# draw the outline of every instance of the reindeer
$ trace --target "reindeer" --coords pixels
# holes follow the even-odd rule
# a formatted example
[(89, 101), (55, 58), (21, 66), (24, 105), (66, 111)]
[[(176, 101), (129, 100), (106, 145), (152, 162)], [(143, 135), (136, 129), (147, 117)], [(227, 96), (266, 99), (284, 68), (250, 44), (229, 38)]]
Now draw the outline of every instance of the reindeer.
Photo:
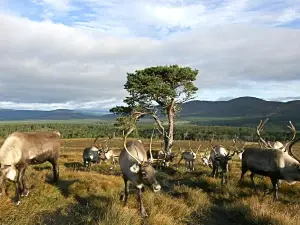
[(107, 144), (105, 147), (102, 143), (100, 147), (96, 142), (100, 136), (97, 136), (94, 141), (92, 146), (90, 147), (88, 147), (83, 150), (83, 155), (82, 153), (84, 167), (86, 167), (89, 169), (90, 169), (91, 163), (100, 163), (101, 160), (105, 160), (106, 159), (104, 154), (101, 154), (106, 151), (107, 151), (108, 147)]
[(210, 155), (210, 161), (211, 159), (213, 169), (211, 175), (212, 177), (216, 177), (217, 178), (219, 174), (218, 170), (220, 165), (221, 169), (221, 184), (224, 185), (227, 181), (227, 175), (226, 175), (228, 171), (228, 163), (232, 158), (236, 152), (235, 150), (231, 155), (230, 153), (230, 149), (228, 152), (225, 147), (226, 146), (221, 145), (217, 145), (213, 146), (212, 144), (214, 137), (214, 135), (210, 141), (211, 150)]
[(111, 142), (110, 141), (113, 137), (114, 136), (110, 136), (108, 141), (105, 140), (106, 143), (104, 147), (102, 144), (102, 150), (100, 154), (101, 155), (101, 159), (105, 161), (110, 160), (112, 160), (113, 165), (115, 165), (115, 160), (119, 158), (119, 154), (117, 154), (114, 150), (110, 149), (111, 148), (107, 145)]
[[(161, 150), (152, 150), (152, 154), (153, 160), (157, 162), (157, 168), (168, 167), (170, 162), (173, 162), (174, 158), (176, 158), (178, 154), (179, 153), (174, 153), (172, 152), (168, 154), (163, 151), (163, 142), (161, 142)], [(150, 155), (150, 151), (147, 151), (147, 156), (149, 159)]]
[[(194, 171), (194, 162), (197, 156), (197, 154), (201, 146), (201, 143), (195, 153), (192, 149), (190, 145), (190, 141), (189, 144), (190, 151), (182, 151), (180, 147), (181, 155), (181, 157), (177, 164), (178, 166), (180, 162), (183, 159), (185, 162), (185, 168), (189, 169), (190, 170)], [(187, 162), (190, 165), (188, 166), (187, 167)]]
[(210, 153), (208, 152), (208, 148), (203, 152), (205, 153), (200, 153), (200, 159), (201, 159), (204, 166), (208, 166), (208, 167), (212, 168), (212, 162), (210, 158)]
[[(288, 151), (286, 150), (282, 151), (278, 149), (263, 148), (253, 147), (248, 147), (244, 150), (242, 159), (241, 176), (239, 183), (241, 184), (242, 181), (246, 172), (249, 170), (251, 171), (250, 177), (253, 189), (256, 194), (257, 192), (253, 177), (256, 174), (269, 177), (273, 186), (274, 197), (273, 199), (274, 201), (278, 200), (279, 180), (283, 180), (289, 183), (296, 181), (300, 181), (300, 158), (293, 154), (292, 148), (294, 144), (298, 142), (300, 138), (295, 140), (296, 134), (296, 130), (294, 126), (289, 120), (290, 126), (287, 127), (293, 132), (292, 138), (285, 144), (285, 150), (289, 145)], [(260, 125), (263, 123), (260, 121)]]
[(102, 154), (105, 156), (103, 157), (105, 161), (108, 160), (112, 160), (113, 165), (115, 165), (116, 158), (117, 159), (119, 159), (119, 154), (117, 154), (114, 150), (110, 149), (107, 149), (109, 150), (103, 152)]
[[(148, 216), (143, 205), (142, 198), (142, 189), (145, 185), (151, 188), (155, 192), (159, 192), (161, 188), (160, 184), (156, 181), (156, 172), (152, 165), (153, 159), (152, 154), (149, 162), (147, 156), (143, 143), (136, 140), (128, 141), (126, 144), (126, 139), (129, 134), (135, 129), (133, 127), (124, 135), (123, 148), (120, 154), (119, 162), (120, 164), (120, 168), (122, 172), (125, 185), (125, 195), (121, 195), (119, 199), (123, 200), (125, 205), (127, 205), (128, 195), (129, 191), (128, 180), (138, 189), (138, 199), (140, 207), (140, 212), (143, 218), (144, 217)], [(150, 154), (151, 150), (152, 138), (151, 137), (150, 146)], [(137, 119), (138, 115), (134, 118)]]
[[(260, 122), (256, 129), (256, 132), (259, 138), (259, 142), (260, 148), (264, 148), (272, 150), (277, 149), (283, 152), (285, 152), (287, 147), (292, 140), (288, 141), (284, 146), (281, 142), (277, 141), (273, 143), (273, 145), (269, 142), (271, 141), (266, 142), (262, 137), (261, 134), (261, 130), (262, 132), (265, 125), (269, 119), (270, 118), (266, 118), (264, 122), (260, 121)], [(294, 128), (290, 121), (290, 125), (292, 126), (287, 126), (291, 129), (295, 129)], [(297, 182), (290, 182), (289, 185), (292, 185), (296, 183)], [(279, 179), (278, 184), (280, 187), (281, 181)], [(293, 135), (292, 139), (295, 138)], [(263, 147), (262, 145), (263, 143)]]
[(58, 161), (60, 153), (60, 133), (56, 131), (51, 132), (15, 132), (9, 135), (4, 142), (0, 150), (0, 185), (2, 190), (2, 184), (6, 179), (10, 180), (14, 182), (16, 191), (14, 203), (19, 206), (20, 202), (20, 196), (28, 196), (29, 192), (26, 187), (24, 183), (24, 176), (26, 168), (30, 165), (35, 164), (40, 164), (48, 161), (52, 164), (53, 168), (53, 180), (56, 184), (59, 179), (59, 170)]

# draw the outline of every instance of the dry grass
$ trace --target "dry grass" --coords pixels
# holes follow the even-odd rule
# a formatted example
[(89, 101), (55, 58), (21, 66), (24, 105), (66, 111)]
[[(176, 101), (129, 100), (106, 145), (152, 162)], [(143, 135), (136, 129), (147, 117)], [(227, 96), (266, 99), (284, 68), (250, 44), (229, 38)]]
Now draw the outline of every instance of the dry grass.
[[(63, 141), (61, 150), (60, 169), (60, 181), (58, 187), (47, 182), (52, 179), (52, 170), (50, 164), (46, 163), (38, 166), (30, 166), (26, 172), (26, 178), (27, 186), (31, 186), (29, 196), (22, 199), (20, 206), (14, 206), (10, 201), (14, 194), (14, 185), (9, 185), (9, 196), (1, 196), (0, 201), (0, 224), (17, 224), (22, 225), (31, 224), (91, 224), (112, 225), (161, 224), (165, 225), (182, 224), (205, 224), (209, 225), (218, 224), (291, 224), (295, 225), (300, 223), (299, 211), (300, 207), (300, 184), (289, 186), (283, 182), (279, 194), (279, 201), (274, 204), (272, 200), (272, 195), (268, 195), (263, 199), (263, 191), (264, 185), (270, 185), (270, 182), (257, 176), (256, 181), (259, 191), (258, 195), (253, 194), (248, 174), (246, 175), (244, 183), (241, 187), (237, 185), (240, 174), (240, 163), (236, 157), (230, 165), (229, 181), (225, 188), (221, 188), (219, 179), (208, 177), (212, 170), (202, 167), (198, 161), (196, 165), (196, 171), (192, 172), (185, 171), (183, 161), (178, 169), (174, 166), (164, 172), (158, 171), (157, 178), (162, 185), (161, 193), (154, 193), (147, 189), (143, 194), (144, 204), (149, 217), (141, 220), (138, 209), (137, 197), (134, 189), (131, 189), (128, 206), (124, 207), (119, 200), (120, 193), (123, 192), (123, 182), (118, 164), (114, 169), (110, 169), (110, 162), (93, 165), (91, 171), (85, 171), (82, 167), (82, 160), (81, 156), (83, 148), (88, 146), (92, 143), (92, 139), (69, 139)], [(182, 147), (188, 148), (188, 141), (181, 141), (175, 144), (175, 151)], [(116, 150), (122, 145), (121, 140), (117, 140), (111, 143)], [(192, 148), (197, 149), (199, 142), (191, 142)], [(155, 141), (153, 149), (159, 149), (160, 143)], [(209, 144), (205, 141), (202, 145), (202, 150)], [(231, 142), (223, 142), (225, 146), (230, 146)], [(300, 150), (300, 144), (295, 147)]]

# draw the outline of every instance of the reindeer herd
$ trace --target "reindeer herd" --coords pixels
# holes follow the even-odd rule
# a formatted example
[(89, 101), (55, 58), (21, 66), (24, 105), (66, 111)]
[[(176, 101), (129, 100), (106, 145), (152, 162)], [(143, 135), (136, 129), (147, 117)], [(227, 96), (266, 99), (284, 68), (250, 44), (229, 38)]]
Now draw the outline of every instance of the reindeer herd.
[[(273, 186), (274, 200), (278, 200), (278, 190), (280, 186), (280, 181), (284, 181), (290, 184), (300, 181), (300, 158), (293, 153), (292, 148), (300, 139), (296, 139), (296, 130), (294, 126), (291, 122), (289, 128), (292, 132), (292, 137), (284, 144), (277, 141), (272, 144), (264, 140), (261, 135), (261, 132), (268, 119), (263, 122), (261, 120), (255, 131), (259, 138), (259, 147), (247, 147), (248, 143), (240, 141), (242, 145), (238, 146), (238, 137), (234, 135), (233, 142), (232, 151), (222, 145), (213, 145), (213, 137), (210, 141), (210, 147), (203, 152), (199, 153), (201, 146), (195, 151), (189, 146), (190, 150), (186, 151), (181, 150), (180, 153), (164, 152), (164, 150), (152, 150), (152, 146), (153, 132), (150, 141), (149, 150), (146, 150), (145, 146), (141, 140), (133, 140), (127, 141), (127, 138), (135, 128), (130, 128), (127, 133), (123, 135), (123, 145), (120, 154), (109, 148), (107, 143), (100, 146), (96, 144), (97, 137), (92, 146), (84, 149), (82, 154), (84, 167), (90, 168), (92, 163), (100, 163), (101, 161), (112, 160), (113, 166), (118, 159), (124, 182), (124, 194), (121, 194), (120, 198), (126, 206), (128, 200), (129, 188), (128, 182), (132, 183), (138, 190), (137, 194), (140, 208), (140, 212), (142, 216), (147, 216), (142, 199), (142, 189), (147, 185), (153, 192), (158, 192), (162, 189), (156, 178), (156, 170), (154, 167), (154, 162), (159, 169), (170, 166), (170, 163), (180, 154), (180, 158), (176, 165), (178, 166), (182, 159), (185, 161), (185, 167), (191, 171), (195, 170), (194, 164), (198, 155), (202, 161), (203, 165), (210, 167), (212, 169), (211, 176), (214, 177), (221, 175), (221, 185), (227, 184), (228, 163), (236, 153), (241, 161), (241, 175), (239, 183), (243, 181), (245, 173), (249, 170), (251, 172), (250, 177), (253, 189), (256, 193), (256, 187), (253, 179), (255, 175), (260, 175), (265, 177), (269, 177)], [(20, 196), (28, 196), (29, 192), (24, 185), (24, 176), (26, 168), (30, 165), (43, 163), (47, 161), (51, 163), (53, 167), (53, 180), (56, 184), (59, 180), (59, 166), (58, 164), (60, 152), (60, 133), (56, 131), (51, 132), (15, 132), (9, 135), (5, 140), (0, 150), (0, 179), (1, 195), (5, 186), (6, 181), (12, 181), (15, 185), (15, 204), (20, 205)]]

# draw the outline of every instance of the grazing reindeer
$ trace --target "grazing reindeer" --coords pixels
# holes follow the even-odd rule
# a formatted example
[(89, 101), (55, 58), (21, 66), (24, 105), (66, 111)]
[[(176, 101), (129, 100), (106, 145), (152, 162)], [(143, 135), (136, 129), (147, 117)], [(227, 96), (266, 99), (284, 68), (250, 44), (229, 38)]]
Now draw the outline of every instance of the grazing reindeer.
[(110, 149), (108, 151), (104, 151), (102, 154), (105, 156), (103, 157), (105, 161), (108, 160), (112, 160), (114, 166), (115, 164), (115, 160), (120, 158), (119, 157), (119, 156), (114, 150)]
[(107, 142), (103, 148), (103, 144), (102, 146), (102, 150), (100, 154), (101, 155), (101, 159), (105, 160), (103, 161), (112, 160), (113, 165), (115, 165), (115, 160), (119, 158), (119, 156), (114, 150), (110, 149), (111, 148), (107, 145), (111, 142), (110, 141), (113, 137), (114, 136), (110, 136), (108, 141)]
[[(92, 146), (90, 147), (88, 147), (83, 150), (83, 155), (82, 153), (84, 167), (86, 167), (89, 169), (90, 169), (91, 163), (100, 163), (101, 160), (106, 160), (106, 156), (104, 153), (110, 150), (109, 149), (106, 143), (105, 145), (101, 144), (100, 146), (96, 143), (98, 139), (101, 136), (97, 136), (94, 141)], [(113, 137), (109, 137), (109, 141), (111, 138)]]
[(200, 153), (200, 159), (201, 159), (204, 166), (207, 166), (211, 168), (213, 167), (212, 164), (212, 162), (210, 158), (210, 153), (208, 152), (208, 148), (203, 152), (205, 153)]
[[(290, 125), (289, 127), (293, 133), (292, 137), (285, 145), (285, 150), (289, 145), (288, 151), (282, 151), (278, 149), (261, 148), (253, 147), (249, 147), (244, 149), (242, 160), (242, 171), (240, 180), (240, 184), (244, 178), (244, 174), (249, 170), (251, 171), (250, 177), (253, 188), (256, 193), (257, 193), (255, 184), (253, 179), (255, 174), (269, 177), (272, 183), (273, 187), (274, 197), (274, 201), (278, 199), (279, 180), (283, 180), (289, 183), (296, 181), (300, 181), (300, 158), (293, 154), (292, 150), (292, 146), (300, 140), (300, 138), (295, 140), (296, 134), (296, 130), (291, 121), (289, 121)], [(263, 123), (260, 120), (260, 124), (258, 127)]]
[[(263, 123), (261, 120), (259, 124), (257, 127), (256, 132), (259, 138), (259, 144), (261, 148), (264, 148), (272, 150), (277, 149), (283, 152), (286, 152), (286, 149), (289, 144), (292, 140), (286, 142), (286, 143), (284, 146), (281, 142), (277, 141), (273, 143), (273, 146), (269, 141), (267, 142), (263, 139), (261, 135), (261, 131), (262, 131), (264, 126), (267, 122), (269, 119), (270, 118), (266, 118), (266, 119)], [(296, 183), (297, 182), (290, 182), (289, 185), (292, 185)], [(291, 129), (293, 129), (294, 128), (292, 124), (291, 123), (291, 127), (287, 126)], [(279, 179), (278, 184), (280, 187), (281, 181)], [(291, 138), (295, 138), (294, 136)], [(263, 147), (262, 145), (261, 143), (263, 143)]]
[[(100, 147), (96, 142), (99, 137), (98, 135), (94, 141), (93, 146), (85, 148), (83, 151), (83, 155), (82, 153), (84, 167), (86, 167), (89, 169), (90, 169), (91, 163), (100, 163), (101, 158), (103, 161), (104, 159), (101, 153), (106, 150), (105, 149), (102, 144)], [(102, 158), (100, 157), (102, 156)]]
[[(170, 162), (173, 162), (174, 158), (176, 158), (178, 154), (179, 153), (174, 153), (172, 152), (168, 154), (163, 151), (163, 142), (161, 142), (161, 150), (152, 150), (152, 154), (153, 160), (157, 162), (157, 168), (168, 167)], [(150, 151), (147, 151), (147, 157), (150, 158)]]
[(217, 145), (213, 146), (212, 144), (214, 137), (214, 135), (210, 142), (211, 147), (210, 158), (210, 159), (212, 162), (213, 169), (211, 175), (213, 177), (218, 177), (219, 173), (218, 172), (219, 167), (221, 167), (221, 184), (224, 185), (227, 181), (228, 163), (232, 158), (236, 152), (235, 150), (231, 155), (230, 153), (230, 149), (228, 152), (226, 149), (223, 145)]
[[(143, 144), (136, 140), (130, 141), (126, 143), (126, 139), (128, 135), (132, 132), (134, 128), (131, 128), (124, 137), (123, 148), (120, 154), (119, 162), (120, 164), (120, 168), (122, 172), (125, 185), (125, 196), (121, 195), (119, 199), (124, 200), (125, 206), (127, 203), (129, 190), (128, 181), (130, 181), (138, 190), (138, 199), (140, 207), (140, 212), (143, 217), (148, 216), (143, 205), (142, 198), (142, 189), (144, 185), (151, 187), (154, 192), (160, 191), (161, 187), (156, 179), (156, 172), (152, 165), (153, 158), (151, 156), (150, 161), (148, 161), (146, 152)], [(151, 137), (150, 146), (150, 153), (151, 151), (152, 139)]]
[(52, 164), (53, 168), (53, 180), (57, 183), (59, 179), (59, 170), (58, 161), (60, 153), (60, 133), (56, 131), (52, 132), (15, 132), (9, 135), (4, 142), (0, 150), (0, 185), (2, 190), (2, 182), (8, 179), (14, 182), (16, 191), (14, 204), (19, 205), (20, 203), (20, 196), (28, 196), (29, 191), (26, 188), (24, 181), (24, 176), (26, 168), (30, 165), (35, 164), (40, 164), (48, 161)]
[[(194, 162), (197, 156), (197, 154), (201, 146), (201, 143), (199, 146), (195, 154), (195, 152), (194, 152), (190, 146), (190, 141), (189, 144), (190, 151), (181, 151), (181, 157), (177, 164), (178, 166), (181, 160), (183, 160), (185, 161), (185, 168), (189, 169), (190, 170), (194, 171)], [(187, 167), (187, 162), (190, 165), (188, 166)], [(181, 150), (181, 148), (179, 149)]]

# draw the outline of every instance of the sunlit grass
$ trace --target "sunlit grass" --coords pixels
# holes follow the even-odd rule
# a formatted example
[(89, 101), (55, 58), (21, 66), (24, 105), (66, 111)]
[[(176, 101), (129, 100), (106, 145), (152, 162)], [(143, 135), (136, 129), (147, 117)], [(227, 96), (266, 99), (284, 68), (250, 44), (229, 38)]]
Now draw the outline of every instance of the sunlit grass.
[[(210, 178), (211, 169), (203, 167), (198, 160), (196, 164), (196, 170), (192, 172), (185, 170), (183, 160), (178, 168), (174, 165), (164, 172), (158, 171), (157, 178), (162, 186), (162, 192), (154, 193), (148, 189), (143, 193), (144, 205), (149, 217), (144, 219), (140, 217), (136, 191), (131, 188), (127, 207), (119, 199), (124, 187), (123, 181), (118, 164), (112, 170), (110, 162), (93, 165), (90, 171), (86, 171), (82, 166), (82, 152), (84, 147), (90, 146), (91, 139), (75, 139), (73, 140), (62, 140), (60, 163), (60, 181), (57, 187), (47, 182), (52, 180), (52, 169), (50, 163), (34, 166), (30, 166), (26, 172), (26, 182), (30, 189), (30, 196), (22, 198), (20, 206), (14, 206), (10, 201), (14, 194), (14, 185), (9, 185), (9, 195), (0, 197), (0, 224), (18, 224), (23, 225), (30, 224), (94, 224), (113, 225), (162, 224), (166, 225), (177, 224), (244, 224), (300, 224), (299, 210), (300, 206), (300, 184), (289, 186), (283, 182), (279, 194), (279, 201), (274, 204), (272, 195), (263, 196), (263, 191), (266, 185), (270, 185), (270, 181), (259, 176), (255, 178), (259, 192), (257, 196), (252, 190), (248, 172), (241, 187), (237, 184), (240, 176), (240, 163), (236, 156), (230, 164), (229, 180), (226, 186), (222, 187), (219, 179)], [(180, 147), (188, 148), (188, 141), (175, 142), (174, 151), (178, 151)], [(120, 138), (112, 142), (114, 149), (119, 150), (123, 142)], [(153, 148), (160, 149), (160, 142), (154, 141)], [(200, 143), (192, 141), (191, 147), (196, 149)], [(209, 142), (203, 142), (201, 149), (205, 149)], [(230, 141), (222, 143), (226, 146), (231, 146)], [(147, 146), (150, 140), (143, 140)], [(300, 151), (300, 144), (296, 148)]]

